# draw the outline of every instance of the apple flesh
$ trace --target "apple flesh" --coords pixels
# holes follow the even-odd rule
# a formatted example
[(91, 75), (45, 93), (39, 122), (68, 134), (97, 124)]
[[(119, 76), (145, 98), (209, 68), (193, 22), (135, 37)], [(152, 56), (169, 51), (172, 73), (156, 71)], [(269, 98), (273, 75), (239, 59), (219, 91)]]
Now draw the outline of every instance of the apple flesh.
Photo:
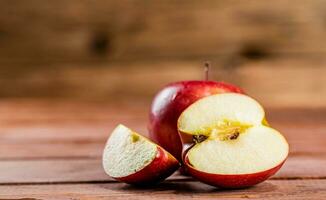
[[(265, 125), (264, 110), (255, 100), (243, 94), (229, 93), (209, 96), (197, 101), (186, 109), (181, 115), (178, 121), (178, 129), (185, 147), (183, 155), (184, 163), (189, 174), (201, 181), (214, 186), (228, 188), (241, 188), (254, 185), (263, 181), (278, 171), (288, 156), (289, 149), (288, 144), (284, 137), (277, 131)], [(189, 137), (192, 137), (193, 143), (189, 143)]]
[(108, 140), (104, 149), (102, 161), (105, 172), (113, 178), (119, 181), (131, 184), (140, 185), (147, 185), (161, 181), (169, 176), (179, 168), (179, 162), (169, 153), (161, 147), (151, 142), (151, 141), (137, 133), (122, 125), (118, 125), (114, 130)]
[(177, 128), (177, 121), (180, 115), (189, 105), (202, 98), (210, 95), (230, 92), (237, 93), (244, 93), (241, 89), (233, 85), (221, 82), (209, 81), (183, 81), (181, 82), (171, 83), (158, 92), (153, 101), (150, 112), (150, 121), (148, 126), (150, 138), (168, 151), (180, 161), (182, 160), (181, 156), (182, 152), (182, 145)]

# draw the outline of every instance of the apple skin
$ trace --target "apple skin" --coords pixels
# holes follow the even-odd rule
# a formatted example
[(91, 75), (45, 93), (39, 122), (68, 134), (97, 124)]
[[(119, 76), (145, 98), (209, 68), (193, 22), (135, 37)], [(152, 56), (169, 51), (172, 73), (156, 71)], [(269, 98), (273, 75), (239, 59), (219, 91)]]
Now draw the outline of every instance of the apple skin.
[(255, 173), (247, 174), (236, 174), (232, 175), (224, 174), (214, 174), (201, 171), (200, 171), (196, 169), (190, 164), (187, 156), (186, 155), (184, 161), (185, 167), (186, 169), (189, 174), (196, 179), (202, 182), (216, 187), (230, 189), (237, 189), (249, 187), (255, 185), (264, 181), (274, 174), (281, 168), (284, 163), (286, 159), (276, 166), (272, 168), (265, 171)]
[(111, 177), (119, 181), (134, 185), (139, 185), (143, 186), (150, 185), (157, 183), (164, 180), (166, 178), (175, 172), (180, 166), (180, 164), (176, 158), (175, 158), (169, 153), (160, 147), (158, 145), (157, 149), (158, 149), (156, 156), (153, 161), (142, 169), (135, 173), (124, 177)]
[(148, 127), (149, 133), (149, 137), (169, 152), (181, 162), (182, 160), (182, 144), (177, 127), (177, 121), (180, 115), (189, 105), (202, 98), (213, 94), (233, 92), (234, 93), (245, 93), (239, 88), (227, 83), (212, 81), (206, 81), (194, 80), (192, 81), (184, 81), (172, 83), (164, 87), (154, 98), (150, 111), (150, 118)]

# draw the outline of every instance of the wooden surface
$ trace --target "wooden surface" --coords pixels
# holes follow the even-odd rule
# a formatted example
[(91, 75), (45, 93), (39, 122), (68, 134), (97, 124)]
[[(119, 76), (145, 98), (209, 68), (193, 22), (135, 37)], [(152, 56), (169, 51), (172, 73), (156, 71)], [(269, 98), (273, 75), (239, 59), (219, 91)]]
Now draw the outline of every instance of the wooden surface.
[(300, 108), (269, 108), (267, 114), (270, 123), (281, 131), (289, 141), (291, 150), (290, 156), (282, 169), (275, 176), (263, 183), (248, 189), (236, 190), (220, 190), (196, 181), (191, 178), (175, 174), (159, 185), (148, 188), (135, 188), (122, 183), (118, 183), (105, 175), (101, 166), (101, 153), (105, 142), (110, 132), (117, 123), (123, 123), (136, 130), (146, 135), (146, 127), (148, 103), (120, 104), (116, 105), (99, 102), (52, 101), (18, 100), (11, 99), (7, 101), (1, 100), (0, 106), (0, 199), (142, 199), (217, 199), (314, 199), (318, 200), (326, 199), (326, 109)]
[[(325, 0), (303, 0), (293, 1), (275, 0), (271, 1), (253, 0), (249, 1), (235, 0), (170, 1), (160, 0), (153, 2), (141, 0), (133, 1), (118, 0), (102, 1), (80, 0), (1, 0), (0, 5), (0, 194), (0, 199), (149, 199), (157, 198), (168, 199), (248, 199), (326, 199), (326, 85)], [(229, 82), (238, 85), (269, 108), (268, 117), (270, 123), (281, 131), (288, 138), (291, 148), (290, 157), (280, 172), (268, 181), (249, 189), (229, 191), (215, 189), (189, 178), (176, 174), (158, 186), (144, 189), (134, 188), (114, 181), (105, 175), (101, 167), (101, 155), (104, 144), (111, 130), (120, 122), (146, 135), (147, 113), (150, 101), (155, 93), (169, 82), (188, 79), (202, 79), (202, 62), (210, 59), (213, 63), (211, 79)]]

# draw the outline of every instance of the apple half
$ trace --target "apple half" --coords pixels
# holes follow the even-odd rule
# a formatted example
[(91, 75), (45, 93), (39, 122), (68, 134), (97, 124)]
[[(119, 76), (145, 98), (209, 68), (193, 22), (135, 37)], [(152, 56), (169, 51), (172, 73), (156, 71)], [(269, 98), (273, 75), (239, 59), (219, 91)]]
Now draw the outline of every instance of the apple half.
[(183, 161), (189, 174), (203, 182), (214, 186), (226, 188), (241, 188), (254, 185), (263, 181), (277, 172), (285, 161), (288, 155), (289, 147), (285, 138), (276, 130), (266, 126), (264, 109), (254, 99), (242, 94), (228, 93), (210, 96), (200, 99), (187, 108), (180, 116), (178, 120), (178, 129), (184, 145), (183, 156)]
[(102, 159), (103, 167), (106, 173), (113, 178), (119, 181), (131, 184), (140, 185), (146, 185), (158, 182), (163, 180), (177, 170), (181, 164), (169, 153), (161, 147), (155, 144), (146, 138), (128, 128), (123, 125), (118, 125), (113, 131), (105, 146)]

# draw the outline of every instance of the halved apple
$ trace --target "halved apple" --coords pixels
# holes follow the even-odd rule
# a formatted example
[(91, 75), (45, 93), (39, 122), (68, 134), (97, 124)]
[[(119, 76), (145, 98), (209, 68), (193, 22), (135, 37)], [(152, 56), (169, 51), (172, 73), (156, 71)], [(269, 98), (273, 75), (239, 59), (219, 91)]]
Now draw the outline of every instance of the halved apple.
[(183, 155), (183, 161), (189, 173), (194, 177), (201, 181), (214, 186), (229, 188), (239, 188), (251, 186), (265, 180), (272, 175), (277, 172), (287, 158), (289, 147), (287, 142), (283, 136), (277, 131), (265, 125), (264, 111), (260, 104), (253, 99), (243, 94), (228, 93), (209, 96), (197, 101), (186, 109), (180, 116), (178, 120), (178, 129), (185, 147)]
[(108, 140), (103, 153), (103, 166), (106, 173), (113, 178), (117, 180), (131, 184), (141, 185), (145, 185), (161, 181), (162, 180), (169, 176), (179, 168), (179, 162), (169, 153), (161, 147), (155, 144), (146, 138), (122, 125), (118, 125), (114, 130)]

